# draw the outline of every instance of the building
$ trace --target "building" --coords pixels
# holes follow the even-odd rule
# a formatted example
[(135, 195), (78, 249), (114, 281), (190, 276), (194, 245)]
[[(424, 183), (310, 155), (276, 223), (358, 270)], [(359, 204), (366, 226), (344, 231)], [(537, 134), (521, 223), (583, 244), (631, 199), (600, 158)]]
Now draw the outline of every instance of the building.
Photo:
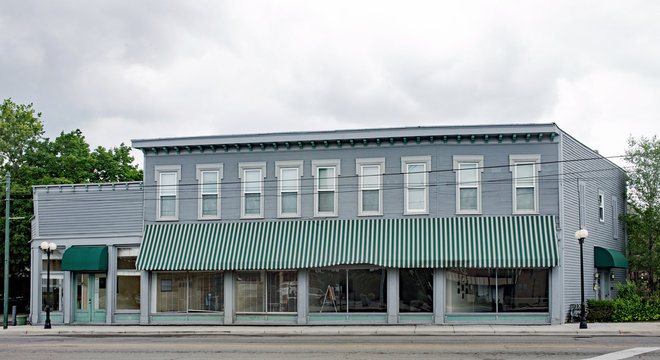
[(579, 246), (573, 234), (582, 227), (591, 233), (585, 243), (585, 292), (590, 299), (614, 297), (613, 284), (626, 279), (626, 230), (618, 215), (625, 213), (625, 182), (623, 170), (552, 124), (422, 127), (133, 140), (133, 146), (144, 152), (144, 181), (140, 183), (35, 186), (32, 246), (32, 323), (44, 322), (45, 256), (39, 248), (41, 241), (57, 242), (60, 255), (51, 260), (52, 284), (57, 292), (52, 323), (212, 324), (562, 323), (570, 317), (571, 305), (580, 303)]

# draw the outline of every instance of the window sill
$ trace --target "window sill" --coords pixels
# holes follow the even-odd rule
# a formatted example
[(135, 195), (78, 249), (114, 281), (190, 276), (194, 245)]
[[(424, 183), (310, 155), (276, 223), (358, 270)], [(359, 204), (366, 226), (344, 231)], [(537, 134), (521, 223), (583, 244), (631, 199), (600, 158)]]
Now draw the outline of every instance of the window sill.
[(177, 218), (158, 218), (154, 221), (161, 222), (170, 222), (179, 221), (179, 219)]
[(197, 220), (200, 221), (217, 220), (221, 220), (221, 217), (217, 216), (218, 217), (198, 217)]

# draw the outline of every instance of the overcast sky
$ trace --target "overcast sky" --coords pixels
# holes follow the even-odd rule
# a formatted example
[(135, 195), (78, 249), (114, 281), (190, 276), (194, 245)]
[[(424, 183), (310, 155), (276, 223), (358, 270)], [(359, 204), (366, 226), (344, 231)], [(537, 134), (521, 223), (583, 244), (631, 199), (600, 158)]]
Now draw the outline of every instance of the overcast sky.
[(90, 144), (111, 147), (131, 139), (245, 133), (406, 126), (554, 122), (582, 142), (608, 156), (623, 154), (628, 137), (660, 133), (660, 2), (610, 1), (518, 1), (374, 2), (348, 1), (21, 1), (3, 0), (0, 13), (0, 99), (11, 97), (16, 103), (33, 103), (42, 114), (48, 137), (80, 128)]

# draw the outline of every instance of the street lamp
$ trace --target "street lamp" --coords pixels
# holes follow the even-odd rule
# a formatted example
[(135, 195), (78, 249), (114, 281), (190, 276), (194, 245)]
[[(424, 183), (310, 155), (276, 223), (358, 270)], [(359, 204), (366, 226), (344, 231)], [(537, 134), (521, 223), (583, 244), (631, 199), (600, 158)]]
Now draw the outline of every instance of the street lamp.
[(579, 241), (580, 247), (580, 268), (581, 290), (581, 307), (580, 322), (579, 329), (587, 329), (586, 316), (586, 307), (584, 291), (584, 277), (583, 254), (583, 245), (584, 241), (588, 236), (588, 231), (585, 229), (581, 229), (575, 232), (575, 238)]
[(44, 328), (49, 329), (51, 328), (50, 311), (50, 306), (51, 308), (50, 301), (51, 297), (50, 286), (50, 255), (56, 250), (57, 246), (55, 243), (49, 243), (45, 241), (40, 244), (41, 249), (46, 252), (47, 256), (47, 284), (46, 309), (46, 318)]

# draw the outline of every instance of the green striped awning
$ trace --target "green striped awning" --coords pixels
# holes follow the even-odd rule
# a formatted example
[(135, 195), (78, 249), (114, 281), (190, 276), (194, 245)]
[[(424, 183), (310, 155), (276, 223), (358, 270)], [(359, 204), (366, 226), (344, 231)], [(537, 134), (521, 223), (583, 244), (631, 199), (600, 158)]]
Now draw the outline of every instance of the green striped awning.
[(495, 268), (518, 267), (552, 267), (558, 264), (554, 216), (503, 216), (489, 217), (422, 218), (386, 219), (278, 221), (180, 224), (154, 224), (146, 227), (136, 267), (141, 270), (219, 270), (282, 269), (309, 268), (356, 264), (366, 264), (385, 267), (444, 268), (449, 267), (482, 267)]

